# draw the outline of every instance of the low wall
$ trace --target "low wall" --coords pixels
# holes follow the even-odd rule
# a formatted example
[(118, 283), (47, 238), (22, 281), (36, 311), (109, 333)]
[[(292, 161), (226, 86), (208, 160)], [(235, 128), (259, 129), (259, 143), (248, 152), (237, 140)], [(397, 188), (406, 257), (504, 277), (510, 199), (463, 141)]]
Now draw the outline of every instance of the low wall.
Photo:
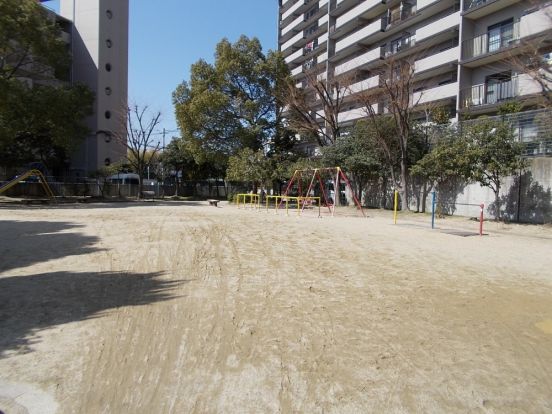
[[(530, 158), (528, 168), (519, 175), (507, 177), (503, 180), (500, 194), (502, 218), (508, 221), (538, 224), (552, 223), (552, 158)], [(476, 217), (479, 213), (479, 204), (484, 203), (485, 207), (485, 217), (496, 218), (496, 211), (494, 193), (490, 188), (482, 187), (478, 184), (459, 184), (456, 189), (442, 192), (436, 196), (446, 203), (447, 208), (445, 211), (450, 214)], [(428, 196), (426, 206), (427, 211), (431, 211), (431, 196)]]

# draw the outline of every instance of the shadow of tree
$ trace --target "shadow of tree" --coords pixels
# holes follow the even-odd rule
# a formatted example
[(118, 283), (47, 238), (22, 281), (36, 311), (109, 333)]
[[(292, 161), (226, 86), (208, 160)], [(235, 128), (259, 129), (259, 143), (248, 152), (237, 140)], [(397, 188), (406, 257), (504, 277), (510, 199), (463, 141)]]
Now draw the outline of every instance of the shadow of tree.
[(139, 306), (176, 298), (176, 288), (188, 280), (170, 281), (162, 279), (162, 273), (138, 274), (110, 272), (86, 273), (53, 272), (28, 276), (0, 277), (0, 357), (5, 356), (6, 352), (28, 353), (32, 351), (32, 345), (39, 341), (39, 331), (54, 326), (101, 316), (104, 311), (125, 306)]
[[(437, 203), (436, 210), (439, 217), (449, 215), (453, 215), (457, 209), (456, 201), (459, 194), (462, 194), (466, 186), (466, 182), (459, 178), (455, 177), (446, 180), (440, 183), (437, 188)], [(431, 200), (431, 196), (429, 196), (427, 200)]]
[(20, 221), (0, 221), (0, 233), (3, 237), (0, 241), (0, 272), (27, 266), (38, 263), (68, 256), (79, 255), (100, 251), (95, 245), (99, 241), (97, 237), (69, 231), (83, 226), (68, 222)]
[[(501, 196), (501, 205), (504, 210), (502, 216), (505, 221), (517, 221), (526, 223), (543, 224), (552, 222), (552, 194), (551, 189), (545, 190), (543, 186), (534, 180), (532, 173), (527, 171), (520, 176), (516, 177), (513, 184), (509, 190), (508, 194)], [(496, 207), (493, 202), (492, 208), (496, 211)]]

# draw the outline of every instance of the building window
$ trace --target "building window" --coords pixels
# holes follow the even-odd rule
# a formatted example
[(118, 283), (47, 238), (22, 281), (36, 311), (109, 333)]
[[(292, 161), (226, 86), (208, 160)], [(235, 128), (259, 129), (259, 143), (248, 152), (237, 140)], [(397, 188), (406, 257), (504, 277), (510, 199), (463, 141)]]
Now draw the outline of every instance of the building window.
[(110, 63), (107, 63), (105, 66), (106, 71), (109, 72), (111, 71), (112, 67)]
[(105, 111), (105, 115), (104, 113), (106, 119), (110, 119), (111, 117), (111, 112), (109, 111)]
[(105, 90), (106, 95), (108, 95), (108, 96), (112, 94), (112, 89), (110, 87), (106, 87)]
[(113, 15), (112, 11), (108, 9), (107, 11), (106, 9), (106, 15), (108, 19), (112, 19)]
[(106, 41), (106, 45), (109, 49), (110, 48), (112, 47), (112, 43), (111, 39), (107, 39)]

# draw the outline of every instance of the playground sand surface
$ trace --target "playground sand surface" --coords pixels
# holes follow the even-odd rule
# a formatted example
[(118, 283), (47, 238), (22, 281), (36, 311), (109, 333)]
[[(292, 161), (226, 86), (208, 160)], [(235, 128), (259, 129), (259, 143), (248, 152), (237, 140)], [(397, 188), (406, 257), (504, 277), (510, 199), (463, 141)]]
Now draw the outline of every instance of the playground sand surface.
[[(391, 213), (368, 211), (369, 218), (347, 217), (319, 218), (239, 210), (224, 203), (220, 209), (201, 203), (165, 204), (156, 202), (48, 207), (3, 206), (0, 210), (0, 412), (13, 413), (375, 413), (445, 412), (450, 413), (552, 413), (552, 273), (551, 269), (552, 233), (551, 227), (487, 225), (485, 237), (465, 237), (429, 230), (427, 215), (402, 215), (397, 226), (391, 225)], [(438, 226), (473, 231), (478, 223), (462, 219), (447, 219)]]

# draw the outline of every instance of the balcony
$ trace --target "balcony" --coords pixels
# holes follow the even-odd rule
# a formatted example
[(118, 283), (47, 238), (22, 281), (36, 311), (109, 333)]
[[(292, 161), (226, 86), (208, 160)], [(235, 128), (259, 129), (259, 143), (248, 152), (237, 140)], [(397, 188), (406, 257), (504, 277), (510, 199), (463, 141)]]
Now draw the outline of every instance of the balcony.
[(305, 25), (305, 21), (302, 15), (301, 15), (294, 20), (290, 23), (283, 27), (281, 32), (282, 38), (286, 38), (290, 36), (294, 31), (296, 32), (303, 29), (304, 25)]
[(341, 52), (350, 47), (354, 45), (354, 46), (359, 47), (358, 43), (370, 36), (374, 35), (374, 34), (379, 32), (383, 32), (383, 21), (378, 19), (370, 24), (357, 31), (353, 33), (341, 40), (336, 43), (336, 54)]
[(363, 0), (356, 6), (336, 19), (336, 31), (345, 33), (354, 28), (358, 23), (359, 19), (370, 19), (375, 17), (385, 11), (386, 6), (382, 0)]
[(377, 75), (361, 81), (356, 83), (349, 86), (344, 93), (345, 96), (352, 95), (362, 92), (377, 88), (380, 86), (380, 77), (381, 76)]
[(311, 2), (309, 1), (311, 0), (298, 0), (297, 2), (290, 7), (287, 11), (282, 14), (282, 21), (286, 20), (289, 17), (293, 15), (298, 15), (302, 12), (304, 11), (304, 7)]
[(406, 5), (400, 8), (398, 6), (393, 9), (389, 9), (386, 14), (383, 18), (383, 22), (382, 24), (386, 31), (390, 30), (393, 27), (395, 27), (400, 24), (409, 19), (416, 14), (416, 6)]
[(296, 77), (303, 73), (303, 69), (302, 65), (299, 65), (299, 66), (292, 70), (291, 71), (291, 76)]
[(488, 82), (483, 84), (475, 85), (466, 89), (461, 92), (462, 108), (468, 108), (489, 105), (499, 104), (516, 97), (519, 96), (519, 81), (518, 77), (513, 77), (509, 80), (500, 82)]
[(339, 75), (343, 74), (352, 70), (356, 70), (361, 69), (382, 58), (381, 47), (377, 47), (363, 54), (341, 64), (335, 67), (335, 74)]
[[(338, 121), (341, 123), (351, 123), (360, 119), (367, 117), (367, 109), (363, 107), (357, 108), (346, 111), (340, 112), (338, 116)], [(379, 105), (375, 104), (371, 106), (375, 113), (378, 113), (378, 109)]]
[(467, 18), (476, 20), (494, 13), (511, 5), (519, 2), (519, 0), (464, 0), (464, 11), (462, 14)]
[(305, 38), (303, 32), (300, 32), (293, 37), (282, 45), (281, 49), (285, 56), (291, 54), (293, 46), (297, 47), (303, 42)]
[(446, 40), (443, 35), (443, 34), (447, 32), (452, 34), (458, 28), (460, 21), (460, 11), (443, 17), (420, 28), (416, 32), (416, 41), (419, 42), (430, 40), (434, 43), (437, 43)]
[(288, 64), (293, 63), (295, 63), (301, 59), (303, 59), (302, 58), (304, 54), (303, 49), (300, 49), (285, 58), (285, 62)]
[[(493, 60), (503, 58), (507, 49), (518, 44), (520, 37), (520, 27), (519, 22), (515, 22), (490, 31), (468, 40), (464, 41), (462, 45), (462, 56), (465, 66), (470, 67), (474, 67), (479, 65), (488, 63)], [(484, 62), (476, 63), (472, 61), (478, 58), (488, 57)], [(491, 54), (496, 55), (496, 58), (490, 58)]]
[(414, 92), (412, 99), (413, 105), (420, 105), (430, 103), (430, 102), (441, 101), (455, 98), (458, 93), (458, 82), (453, 82), (427, 89), (422, 91)]
[(412, 47), (416, 44), (416, 35), (411, 35), (392, 42), (382, 47), (382, 54), (385, 58), (397, 55), (402, 54)]
[(460, 50), (459, 46), (457, 46), (416, 61), (415, 64), (415, 75), (422, 74), (426, 77), (433, 76), (447, 70), (451, 69), (455, 66), (459, 59)]

